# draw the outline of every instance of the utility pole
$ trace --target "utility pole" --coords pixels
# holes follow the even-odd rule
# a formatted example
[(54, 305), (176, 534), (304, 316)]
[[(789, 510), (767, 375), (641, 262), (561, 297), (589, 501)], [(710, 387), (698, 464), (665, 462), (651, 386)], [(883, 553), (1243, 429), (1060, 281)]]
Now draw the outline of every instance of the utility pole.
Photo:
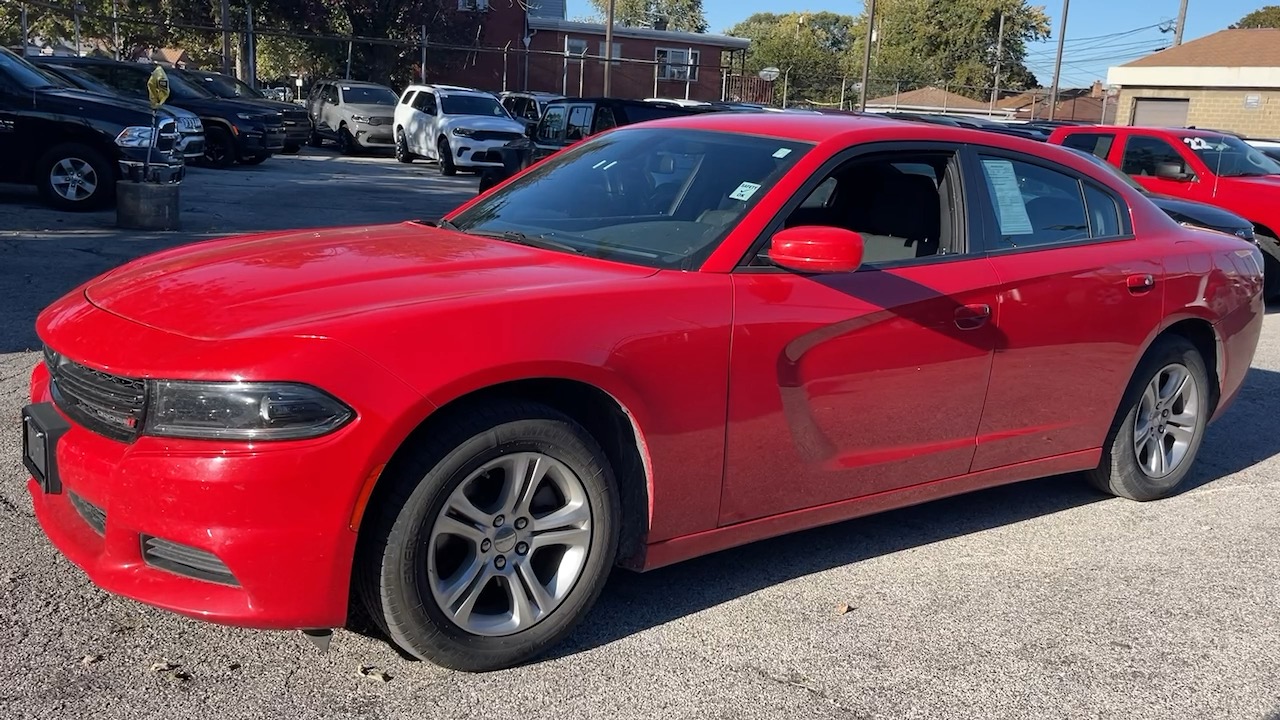
[[(424, 85), (427, 81), (427, 28), (424, 23), (421, 27), (421, 51), (420, 60), (421, 76), (420, 80)], [(506, 64), (504, 58), (504, 73), (506, 69)]]
[(84, 6), (77, 2), (73, 8), (74, 18), (75, 53), (77, 57), (82, 56), (81, 45), (81, 32), (80, 13), (84, 11)]
[(27, 6), (24, 2), (21, 6), (20, 17), (20, 21), (22, 36), (22, 46), (21, 53), (24, 58), (28, 56), (29, 36), (29, 32)]
[(112, 0), (112, 16), (113, 38), (113, 55), (115, 60), (120, 61), (120, 42), (118, 20), (118, 0)]
[(253, 14), (253, 4), (249, 2), (246, 7), (246, 49), (247, 53), (246, 74), (245, 82), (252, 87), (257, 88), (256, 61), (256, 38), (254, 29)]
[(864, 44), (864, 52), (859, 99), (859, 111), (865, 111), (868, 90), (869, 70), (871, 59), (871, 49), (875, 16), (876, 0), (867, 0), (867, 26)]
[(1054, 119), (1059, 88), (1060, 74), (1069, 6), (1069, 0), (1063, 0), (1063, 5), (1053, 78), (1049, 100), (1048, 117), (1050, 121)]
[(1175, 32), (1174, 45), (1176, 46), (1182, 43), (1188, 4), (1188, 0), (1181, 0), (1180, 10), (1177, 19)]
[(229, 0), (221, 0), (220, 21), (222, 32), (222, 73), (225, 75), (232, 75), (232, 54), (231, 41)]
[(605, 30), (605, 63), (603, 71), (602, 96), (611, 97), (611, 76), (613, 60), (613, 35), (615, 4), (615, 0), (608, 0), (606, 9)]
[(996, 53), (993, 75), (994, 79), (989, 115), (993, 114), (998, 98), (1000, 82), (1000, 74), (1005, 23), (1005, 14), (1001, 10)]

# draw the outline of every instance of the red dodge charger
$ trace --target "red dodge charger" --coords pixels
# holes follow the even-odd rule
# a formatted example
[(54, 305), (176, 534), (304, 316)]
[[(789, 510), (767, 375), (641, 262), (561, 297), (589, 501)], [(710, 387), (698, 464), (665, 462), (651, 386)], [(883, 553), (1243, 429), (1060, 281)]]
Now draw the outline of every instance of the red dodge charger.
[(1232, 236), (1180, 226), (1125, 183), (1064, 149), (981, 131), (847, 116), (717, 113), (633, 125), (596, 136), (519, 174), (437, 221), (252, 235), (200, 243), (141, 258), (78, 287), (38, 316), (45, 357), (34, 370), (22, 427), (36, 516), (54, 545), (106, 590), (200, 619), (258, 628), (326, 629), (363, 611), (407, 652), (449, 667), (480, 671), (520, 663), (559, 641), (588, 612), (614, 564), (642, 571), (763, 538), (990, 486), (1077, 471), (1103, 491), (1140, 501), (1167, 496), (1187, 477), (1208, 424), (1233, 400), (1249, 367), (1262, 325), (1262, 259), (1256, 246)]

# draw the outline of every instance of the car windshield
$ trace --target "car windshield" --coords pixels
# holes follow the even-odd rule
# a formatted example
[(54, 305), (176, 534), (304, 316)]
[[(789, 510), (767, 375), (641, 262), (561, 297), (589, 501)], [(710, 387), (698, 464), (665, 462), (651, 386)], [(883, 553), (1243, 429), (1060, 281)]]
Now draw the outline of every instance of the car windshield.
[(49, 76), (30, 63), (4, 48), (0, 48), (0, 71), (23, 89), (28, 90), (63, 87), (65, 83), (52, 80)]
[(174, 72), (167, 73), (167, 75), (172, 96), (179, 99), (206, 99), (218, 97), (204, 88), (196, 85)]
[(369, 104), (394, 106), (398, 100), (397, 96), (389, 89), (380, 87), (342, 86), (342, 101), (347, 104)]
[(1257, 149), (1236, 138), (1228, 136), (1184, 135), (1180, 139), (1203, 160), (1211, 172), (1224, 177), (1280, 175), (1280, 164)]
[(496, 98), (474, 95), (443, 95), (441, 102), (442, 110), (444, 115), (473, 115), (503, 117), (508, 117), (508, 114)]
[(238, 79), (211, 74), (206, 75), (197, 75), (193, 76), (202, 87), (219, 97), (226, 98), (239, 98), (264, 99), (263, 94)]
[(545, 161), (449, 220), (458, 231), (553, 247), (585, 255), (659, 268), (695, 269), (763, 195), (812, 147), (808, 144), (757, 136), (672, 128), (632, 127), (601, 134)]
[(72, 84), (82, 89), (105, 95), (119, 95), (117, 91), (91, 75), (76, 68), (59, 66), (49, 71), (56, 72)]

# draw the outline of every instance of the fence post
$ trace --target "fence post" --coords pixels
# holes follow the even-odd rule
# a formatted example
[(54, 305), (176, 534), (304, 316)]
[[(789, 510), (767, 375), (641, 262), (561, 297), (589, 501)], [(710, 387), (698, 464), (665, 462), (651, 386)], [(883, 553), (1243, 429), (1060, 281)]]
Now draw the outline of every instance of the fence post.
[(694, 51), (690, 46), (686, 51), (686, 71), (685, 84), (686, 82), (685, 97), (686, 100), (690, 99), (690, 91), (695, 68), (692, 62), (692, 55)]
[(246, 65), (247, 74), (246, 83), (252, 87), (257, 87), (256, 76), (256, 37), (254, 29), (253, 16), (253, 3), (247, 3), (246, 8), (247, 60)]
[(567, 77), (568, 73), (569, 41), (569, 36), (565, 33), (564, 40), (564, 48), (562, 58), (562, 95), (567, 96), (568, 92)]
[(847, 77), (842, 75), (841, 81), (841, 85), (839, 103), (839, 109), (843, 112), (845, 101), (846, 91)]
[(789, 94), (789, 77), (790, 67), (784, 73), (784, 86), (783, 93), (782, 108), (786, 110)]
[(949, 83), (945, 82), (943, 84), (943, 111), (944, 113), (948, 110), (949, 88)]
[(579, 91), (578, 96), (583, 97), (584, 93), (585, 71), (585, 58), (588, 51), (586, 48), (580, 55), (579, 62)]
[(28, 16), (26, 3), (21, 5), (20, 17), (20, 21), (22, 37), (22, 47), (21, 52), (23, 57), (27, 57), (28, 53), (29, 37)]
[(721, 102), (725, 102), (727, 100), (728, 86), (728, 70), (722, 67), (722, 81)]
[(112, 0), (112, 19), (113, 41), (113, 59), (120, 61), (120, 43), (118, 21), (118, 0)]
[(350, 79), (351, 75), (351, 70), (353, 46), (353, 40), (349, 38), (348, 44), (345, 75), (345, 79)]
[(654, 71), (653, 94), (653, 98), (658, 96), (659, 68), (659, 63), (655, 60), (653, 65)]
[[(502, 91), (505, 92), (508, 90), (508, 76), (509, 54), (510, 40), (504, 45), (503, 52), (503, 64), (502, 87)], [(425, 83), (425, 57), (423, 64), (424, 72), (423, 82)]]
[(222, 73), (225, 75), (232, 75), (232, 55), (231, 42), (230, 19), (229, 0), (221, 0), (220, 20), (222, 35)]
[(897, 111), (899, 106), (899, 98), (901, 90), (901, 81), (895, 81), (894, 104), (894, 110)]
[[(421, 49), (420, 54), (421, 82), (425, 84), (427, 81), (427, 29), (425, 23), (420, 27), (421, 37)], [(504, 49), (504, 91), (506, 88), (506, 54)]]
[(78, 2), (73, 6), (74, 28), (74, 34), (75, 52), (77, 57), (82, 56), (81, 45), (80, 18), (80, 13), (84, 10), (84, 6)]

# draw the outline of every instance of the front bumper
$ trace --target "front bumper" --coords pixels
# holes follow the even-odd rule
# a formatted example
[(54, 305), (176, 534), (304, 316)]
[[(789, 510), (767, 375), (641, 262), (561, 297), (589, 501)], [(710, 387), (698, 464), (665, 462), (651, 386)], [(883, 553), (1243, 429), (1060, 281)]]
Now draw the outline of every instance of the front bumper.
[(506, 139), (494, 140), (478, 140), (462, 136), (455, 136), (450, 139), (451, 150), (454, 156), (454, 165), (461, 167), (503, 167), (503, 156), (502, 149), (506, 148), (511, 140)]
[(285, 146), (300, 146), (304, 145), (309, 141), (312, 130), (310, 119), (305, 113), (298, 117), (285, 117), (283, 120), (283, 126), (285, 134)]
[(235, 132), (237, 152), (240, 158), (259, 156), (266, 154), (273, 154), (283, 150), (286, 144), (286, 134), (283, 124), (277, 124), (266, 126), (256, 126), (248, 128), (237, 127)]
[(363, 123), (355, 124), (356, 130), (354, 137), (359, 146), (369, 148), (393, 148), (395, 143), (392, 124), (372, 125)]
[(178, 145), (178, 149), (186, 159), (198, 159), (203, 157), (204, 152), (205, 140), (203, 131), (191, 133), (183, 133), (180, 137)]

